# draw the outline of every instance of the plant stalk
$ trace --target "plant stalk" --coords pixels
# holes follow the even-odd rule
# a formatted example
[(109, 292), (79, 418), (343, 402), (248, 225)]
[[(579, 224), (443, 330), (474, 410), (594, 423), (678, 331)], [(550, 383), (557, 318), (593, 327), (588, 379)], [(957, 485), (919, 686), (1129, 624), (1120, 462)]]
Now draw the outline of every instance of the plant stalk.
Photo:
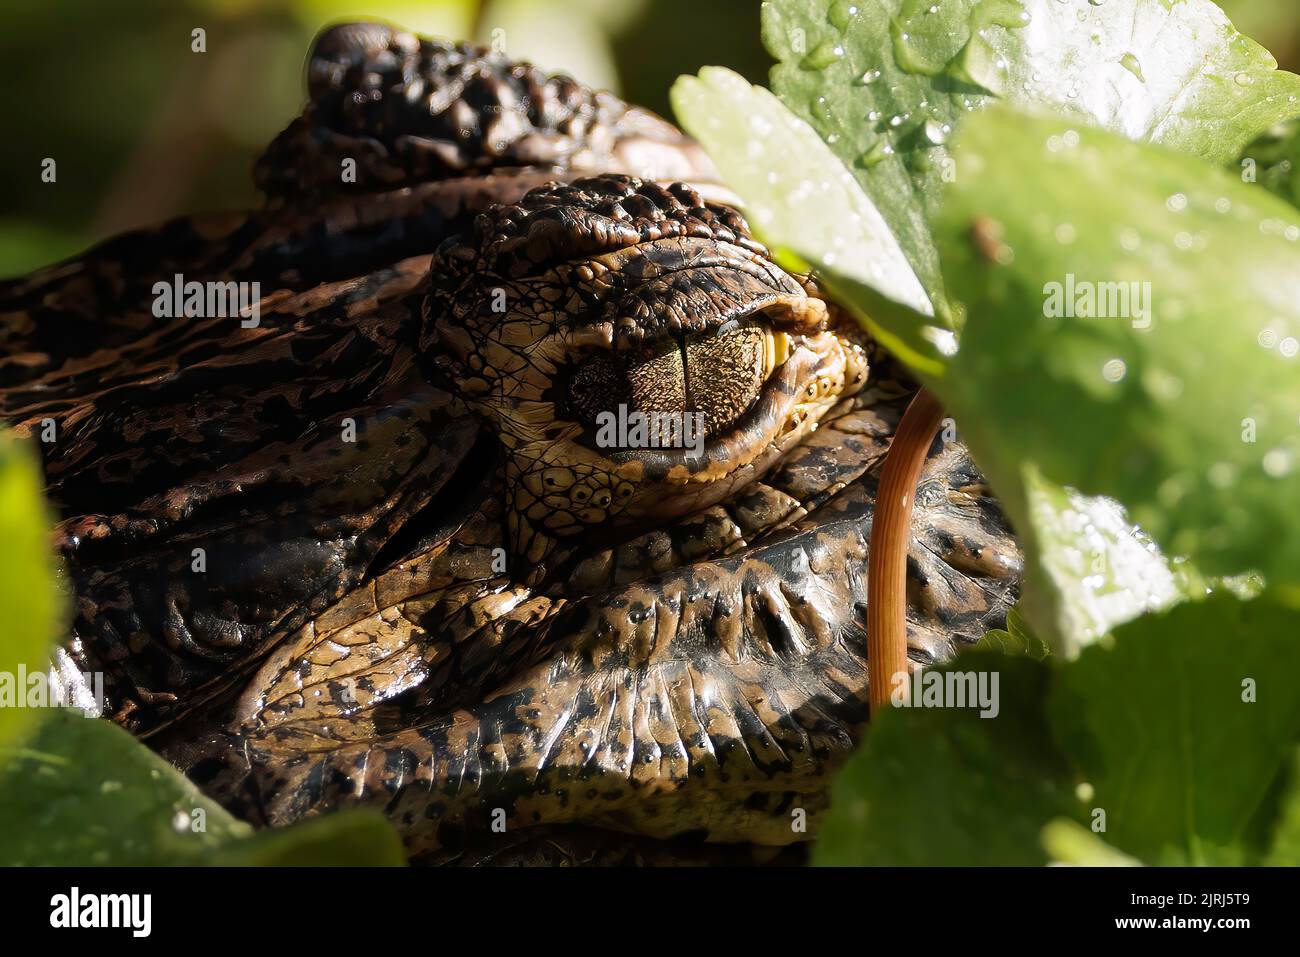
[(880, 481), (870, 539), (868, 561), (867, 640), (870, 713), (873, 717), (890, 703), (892, 689), (900, 679), (906, 692), (908, 669), (906, 619), (907, 602), (906, 585), (907, 556), (911, 539), (911, 521), (919, 477), (944, 412), (934, 395), (922, 388), (907, 407), (886, 456)]

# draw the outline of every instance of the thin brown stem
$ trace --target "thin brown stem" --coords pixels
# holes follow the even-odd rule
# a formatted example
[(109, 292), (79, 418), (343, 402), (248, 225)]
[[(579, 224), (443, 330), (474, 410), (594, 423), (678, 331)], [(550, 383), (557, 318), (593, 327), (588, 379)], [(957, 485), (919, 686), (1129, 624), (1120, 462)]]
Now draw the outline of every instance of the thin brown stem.
[(888, 704), (899, 675), (908, 675), (906, 620), (906, 566), (911, 534), (911, 521), (919, 476), (944, 412), (935, 397), (923, 388), (913, 399), (904, 414), (885, 459), (877, 497), (869, 547), (867, 629), (869, 700), (872, 716)]

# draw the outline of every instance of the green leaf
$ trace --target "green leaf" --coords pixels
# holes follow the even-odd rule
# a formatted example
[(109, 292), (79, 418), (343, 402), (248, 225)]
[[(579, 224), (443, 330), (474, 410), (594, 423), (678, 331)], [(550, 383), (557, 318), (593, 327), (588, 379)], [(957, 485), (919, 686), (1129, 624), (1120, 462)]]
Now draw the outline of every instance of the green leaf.
[(720, 67), (705, 67), (697, 77), (681, 76), (672, 89), (673, 108), (684, 126), (702, 143), (731, 185), (745, 197), (745, 210), (756, 233), (771, 247), (779, 262), (797, 272), (815, 265), (830, 285), (844, 293), (843, 299), (858, 305), (862, 317), (873, 323), (880, 317), (888, 320), (884, 326), (874, 325), (873, 330), (908, 360), (939, 372), (934, 345), (924, 335), (934, 311), (907, 259), (875, 206), (812, 128), (789, 112), (771, 93)]
[[(1300, 645), (1295, 640), (1296, 612), (1266, 596), (1249, 601), (1218, 594), (1128, 623), (1071, 661), (1036, 662), (1023, 655), (1001, 656), (977, 649), (928, 674), (969, 671), (999, 672), (998, 714), (986, 721), (970, 710), (935, 707), (885, 711), (832, 786), (832, 806), (818, 836), (813, 861), (824, 864), (920, 865), (1073, 863), (1086, 865), (1294, 863), (1300, 826), (1296, 749), (1300, 734)], [(1101, 823), (1105, 829), (1094, 835), (1082, 822)]]
[(1252, 853), (1245, 840), (1253, 815), (1292, 755), (1300, 730), (1300, 648), (1295, 611), (1265, 599), (1246, 602), (1222, 594), (1203, 601), (1180, 605), (1163, 614), (1147, 616), (1117, 629), (1113, 638), (1090, 647), (1061, 671), (1047, 708), (1059, 741), (1077, 761), (1095, 793), (1090, 805), (1106, 812), (1105, 840), (1114, 847), (1152, 863), (1240, 863)]
[(1077, 822), (1067, 819), (1057, 819), (1047, 824), (1042, 831), (1042, 843), (1053, 863), (1092, 867), (1107, 866), (1141, 866), (1142, 862), (1123, 853), (1110, 846), (1095, 833)]
[(202, 794), (186, 778), (119, 727), (68, 709), (49, 710), (30, 746), (0, 751), (0, 865), (320, 864), (391, 864), (404, 862), (396, 836), (388, 823), (365, 814), (331, 815), (309, 824), (253, 836), (252, 830)]
[(1013, 607), (1007, 615), (1007, 628), (987, 632), (976, 644), (975, 648), (1005, 655), (1023, 655), (1038, 661), (1046, 659), (1050, 653), (1050, 648), (1028, 626), (1017, 607)]
[[(981, 100), (978, 88), (947, 75), (935, 76), (906, 72), (892, 55), (891, 24), (902, 12), (903, 0), (865, 0), (851, 5), (827, 0), (779, 0), (763, 5), (763, 43), (779, 62), (771, 71), (771, 88), (792, 111), (810, 123), (860, 182), (894, 232), (933, 303), (942, 299), (943, 281), (929, 223), (937, 209), (942, 181), (953, 174), (945, 144), (959, 115)], [(910, 67), (918, 60), (935, 63), (947, 52), (957, 53), (972, 3), (968, 0), (947, 3), (931, 19), (935, 29), (916, 44), (916, 55), (905, 59)]]
[(1294, 207), (1300, 207), (1300, 127), (1300, 121), (1292, 121), (1273, 127), (1247, 146), (1240, 158), (1228, 168), (1230, 172), (1248, 182), (1256, 182)]
[(1236, 32), (1221, 11), (1209, 0), (1135, 0), (1098, 5), (1081, 0), (844, 0), (772, 0), (764, 5), (764, 44), (779, 62), (772, 70), (772, 88), (794, 112), (810, 122), (856, 175), (896, 234), (933, 301), (939, 301), (943, 287), (937, 251), (928, 225), (935, 215), (943, 183), (957, 174), (944, 144), (960, 117), (1000, 97), (1027, 107), (1064, 112), (1139, 141), (1161, 143), (1219, 164), (1232, 160), (1250, 140), (1276, 122), (1300, 114), (1300, 77), (1279, 71), (1269, 52)]
[(47, 671), (62, 605), (55, 587), (53, 555), (49, 537), (52, 524), (42, 496), (43, 482), (39, 465), (31, 449), (0, 431), (0, 543), (0, 610), (5, 624), (0, 633), (0, 725), (0, 750), (18, 742), (40, 715), (40, 710), (27, 706), (25, 682), (19, 687), (19, 674), (36, 675)]
[(362, 809), (334, 813), (305, 821), (288, 828), (263, 830), (251, 839), (235, 842), (213, 855), (207, 863), (219, 866), (406, 866), (406, 854), (399, 837), (389, 821), (378, 811)]
[[(1294, 211), (1275, 198), (1195, 160), (1060, 121), (1031, 119), (1004, 109), (971, 118), (957, 148), (966, 173), (952, 190), (938, 230), (952, 292), (964, 303), (967, 317), (960, 351), (937, 389), (989, 478), (1015, 514), (1027, 514), (1024, 465), (1032, 462), (1050, 482), (1117, 499), (1168, 554), (1186, 556), (1208, 576), (1260, 571), (1272, 587), (1300, 582), (1300, 363), (1300, 230)], [(1111, 298), (1091, 308), (1107, 318), (1057, 316), (1086, 289)]]
[(0, 862), (9, 865), (149, 865), (200, 861), (207, 853), (232, 840), (250, 835), (252, 830), (198, 792), (188, 780), (119, 727), (68, 709), (49, 710), (29, 748), (0, 755), (0, 817), (7, 825), (0, 829)]
[(1039, 838), (1042, 827), (1055, 818), (1080, 816), (1065, 760), (1048, 734), (1043, 715), (1050, 674), (1048, 666), (1025, 657), (973, 651), (961, 655), (953, 665), (926, 673), (979, 672), (998, 676), (996, 717), (981, 718), (975, 709), (935, 708), (890, 709), (874, 720), (864, 743), (833, 782), (830, 807), (814, 848), (813, 863), (827, 865), (1030, 865), (1047, 863)]

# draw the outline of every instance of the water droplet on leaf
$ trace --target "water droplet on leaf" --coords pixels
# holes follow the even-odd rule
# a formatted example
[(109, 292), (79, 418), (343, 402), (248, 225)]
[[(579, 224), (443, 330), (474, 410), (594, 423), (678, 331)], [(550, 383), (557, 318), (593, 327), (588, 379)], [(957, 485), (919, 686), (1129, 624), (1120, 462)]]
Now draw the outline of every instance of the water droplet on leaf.
[(1142, 70), (1141, 64), (1137, 56), (1130, 52), (1123, 55), (1119, 61), (1122, 67), (1128, 71), (1140, 81), (1145, 83), (1145, 79)]
[(858, 6), (846, 0), (835, 0), (828, 12), (828, 19), (837, 30), (844, 31), (849, 25), (852, 20), (858, 13)]
[(886, 139), (882, 138), (859, 157), (858, 162), (863, 168), (870, 169), (874, 167), (894, 153), (892, 145)]

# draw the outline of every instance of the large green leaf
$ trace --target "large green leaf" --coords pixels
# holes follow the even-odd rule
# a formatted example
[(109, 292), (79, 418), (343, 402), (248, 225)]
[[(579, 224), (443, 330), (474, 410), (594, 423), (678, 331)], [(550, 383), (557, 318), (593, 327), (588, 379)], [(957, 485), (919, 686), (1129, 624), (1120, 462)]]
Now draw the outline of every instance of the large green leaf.
[(1250, 859), (1247, 830), (1266, 793), (1288, 766), (1300, 733), (1300, 652), (1294, 611), (1264, 599), (1244, 602), (1227, 595), (1215, 595), (1202, 602), (1184, 604), (1118, 628), (1113, 638), (1090, 647), (1060, 672), (1047, 709), (1060, 742), (1079, 763), (1095, 794), (1088, 804), (1105, 812), (1105, 840), (1118, 849), (1153, 863), (1239, 863)]
[(997, 715), (983, 719), (976, 709), (918, 708), (888, 710), (874, 720), (866, 740), (833, 782), (831, 808), (820, 827), (813, 862), (826, 865), (1034, 865), (1048, 862), (1038, 835), (1050, 820), (1081, 815), (1066, 762), (1050, 737), (1043, 718), (1050, 673), (1049, 666), (1026, 657), (975, 651), (963, 655), (952, 665), (931, 673), (971, 672), (997, 675)]
[(217, 804), (201, 795), (184, 777), (115, 725), (70, 710), (56, 709), (46, 715), (29, 746), (16, 753), (6, 753), (0, 771), (0, 861), (5, 864), (50, 865), (123, 864), (128, 865), (194, 861), (231, 840), (249, 836), (252, 829), (236, 821)]
[(771, 0), (764, 4), (763, 42), (779, 62), (772, 70), (772, 88), (791, 109), (809, 121), (854, 172), (897, 235), (933, 300), (942, 289), (938, 257), (929, 229), (943, 184), (958, 173), (944, 145), (960, 117), (999, 96), (1013, 103), (1070, 114), (1136, 140), (1161, 143), (1220, 164), (1234, 159), (1245, 145), (1273, 123), (1300, 114), (1300, 77), (1279, 71), (1268, 51), (1236, 32), (1221, 11), (1209, 0), (1134, 0), (1104, 4), (1080, 0)]
[[(938, 230), (951, 289), (968, 313), (961, 347), (939, 389), (990, 479), (1015, 510), (1024, 510), (1023, 466), (1034, 462), (1048, 481), (1115, 498), (1170, 555), (1186, 555), (1207, 575), (1229, 575), (1258, 569), (1273, 586), (1300, 581), (1300, 352), (1300, 230), (1295, 211), (1267, 193), (1190, 158), (1056, 120), (1035, 120), (1004, 109), (972, 117), (957, 149), (967, 173), (953, 188)], [(1082, 297), (1089, 289), (1110, 301), (1095, 300), (1088, 317)]]
[(405, 861), (395, 833), (387, 823), (366, 813), (331, 815), (307, 825), (257, 835), (214, 802), (202, 795), (187, 779), (120, 728), (69, 710), (49, 710), (30, 745), (0, 754), (0, 865), (340, 864), (400, 864)]
[(826, 864), (1034, 864), (1049, 860), (1081, 864), (1296, 863), (1300, 815), (1296, 749), (1300, 734), (1300, 651), (1293, 610), (1265, 598), (1247, 601), (1222, 593), (1130, 622), (1071, 661), (971, 652), (936, 672), (999, 673), (998, 714), (985, 720), (971, 710), (937, 707), (887, 711), (874, 721), (865, 740), (833, 784), (832, 804), (818, 836), (813, 860)]
[(262, 830), (250, 839), (232, 842), (209, 857), (205, 863), (215, 866), (288, 866), (301, 867), (380, 866), (393, 867), (406, 865), (406, 854), (399, 837), (390, 822), (377, 810), (358, 809), (332, 813), (305, 821), (287, 828)]
[(45, 702), (28, 694), (28, 678), (35, 675), (38, 682), (49, 665), (48, 657), (54, 642), (61, 605), (55, 586), (53, 554), (49, 536), (52, 525), (42, 495), (43, 480), (35, 455), (26, 447), (0, 431), (0, 544), (0, 611), (5, 625), (0, 631), (0, 723), (0, 752), (16, 743), (42, 713), (36, 706)]

